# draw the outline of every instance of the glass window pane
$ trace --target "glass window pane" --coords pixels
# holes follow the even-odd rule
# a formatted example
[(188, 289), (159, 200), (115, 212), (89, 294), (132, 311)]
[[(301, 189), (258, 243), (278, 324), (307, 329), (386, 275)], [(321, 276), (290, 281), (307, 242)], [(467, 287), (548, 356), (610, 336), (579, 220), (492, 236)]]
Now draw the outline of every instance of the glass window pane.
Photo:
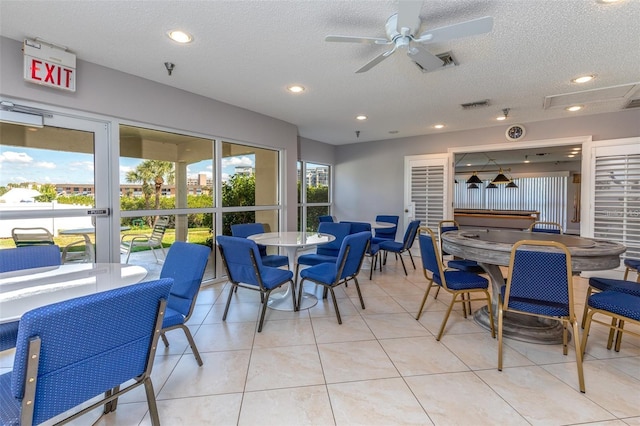
[(313, 232), (317, 231), (319, 223), (318, 217), (324, 215), (329, 215), (329, 206), (307, 206), (307, 224), (305, 230), (309, 232)]
[(264, 206), (277, 205), (279, 201), (278, 177), (279, 173), (279, 155), (278, 151), (259, 148), (226, 142), (222, 142), (222, 192), (223, 207), (242, 206)]
[(222, 235), (231, 235), (231, 225), (246, 223), (263, 223), (265, 226), (265, 232), (279, 232), (279, 210), (272, 210), (249, 211), (235, 212), (229, 212), (223, 213), (223, 224)]
[(330, 168), (326, 165), (307, 163), (306, 166), (306, 174), (305, 178), (306, 188), (306, 203), (328, 203), (330, 200), (329, 190), (330, 174)]

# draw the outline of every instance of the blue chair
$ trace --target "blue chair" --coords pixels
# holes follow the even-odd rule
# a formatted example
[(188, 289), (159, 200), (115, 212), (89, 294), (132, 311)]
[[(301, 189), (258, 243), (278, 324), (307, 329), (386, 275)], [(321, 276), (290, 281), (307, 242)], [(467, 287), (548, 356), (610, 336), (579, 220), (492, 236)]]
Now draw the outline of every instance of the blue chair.
[[(252, 235), (260, 234), (265, 232), (264, 224), (260, 223), (248, 223), (244, 224), (237, 224), (231, 225), (232, 236), (246, 238)], [(264, 266), (277, 267), (287, 266), (289, 269), (289, 261), (287, 256), (279, 255), (271, 255), (267, 254), (267, 247), (258, 243), (259, 252)]]
[(626, 258), (624, 261), (625, 268), (624, 280), (627, 280), (630, 272), (633, 271), (637, 274), (637, 278), (636, 281), (640, 283), (640, 259), (636, 259)]
[[(492, 337), (495, 337), (491, 300), (488, 290), (488, 280), (474, 273), (465, 271), (446, 269), (444, 268), (435, 235), (429, 227), (420, 227), (418, 236), (424, 275), (429, 282), (416, 317), (419, 321), (431, 288), (436, 285), (452, 294), (452, 299), (442, 323), (436, 340), (440, 340), (443, 334), (451, 312), (455, 303), (461, 303), (463, 307), (464, 317), (467, 317), (465, 303), (477, 300), (485, 300), (487, 303), (490, 321)], [(471, 293), (480, 293), (482, 297), (471, 299)], [(468, 300), (464, 297), (468, 294)]]
[[(379, 259), (378, 255), (380, 250), (379, 244), (370, 243), (369, 247), (365, 255), (366, 256), (371, 258), (370, 263), (370, 280), (372, 280), (372, 274), (373, 270), (377, 267)], [(372, 228), (370, 223), (366, 222), (359, 222), (341, 221), (341, 223), (346, 223), (350, 224), (351, 228), (350, 233), (353, 234), (361, 232), (367, 232), (371, 233)], [(380, 272), (382, 269), (382, 264), (380, 261)]]
[[(57, 266), (61, 264), (61, 257), (60, 248), (56, 245), (26, 245), (19, 247), (0, 250), (0, 272), (8, 272), (18, 270), (50, 266)], [(15, 347), (19, 323), (19, 320), (6, 323), (0, 324), (0, 352)]]
[(558, 234), (562, 234), (562, 228), (560, 224), (556, 222), (544, 221), (537, 221), (530, 225), (529, 230), (530, 232), (545, 233)]
[(328, 222), (334, 222), (334, 220), (333, 216), (329, 215), (321, 215), (323, 216), (318, 216), (318, 219), (319, 223)]
[(402, 255), (405, 251), (408, 253), (415, 270), (415, 264), (410, 250), (414, 242), (420, 223), (419, 219), (410, 222), (407, 228), (402, 242), (392, 241), (383, 241), (379, 243), (380, 250), (384, 251), (384, 259), (385, 265), (388, 252), (396, 253), (396, 260), (399, 255), (406, 277), (408, 275)]
[(302, 270), (300, 274), (301, 278), (298, 303), (300, 303), (300, 297), (305, 281), (309, 281), (324, 287), (323, 297), (327, 298), (327, 290), (331, 292), (333, 303), (339, 325), (342, 324), (340, 313), (334, 291), (334, 288), (341, 284), (346, 284), (348, 281), (353, 280), (359, 297), (362, 309), (366, 309), (357, 278), (359, 272), (368, 246), (371, 238), (371, 232), (360, 232), (360, 233), (348, 235), (343, 239), (336, 262), (321, 263), (306, 269)]
[[(619, 352), (622, 333), (627, 332), (640, 337), (640, 333), (633, 332), (623, 328), (625, 322), (629, 321), (640, 326), (640, 295), (611, 290), (597, 293), (589, 297), (587, 305), (589, 310), (586, 319), (586, 323), (583, 335), (581, 347), (581, 353), (584, 354), (586, 346), (590, 328), (592, 321), (606, 326), (610, 328), (609, 338), (607, 344), (607, 349), (611, 349), (613, 342), (613, 338), (614, 332), (617, 332), (615, 346), (615, 350)], [(601, 321), (592, 318), (596, 313), (610, 317), (611, 321)]]
[(510, 259), (509, 272), (506, 284), (501, 287), (500, 297), (498, 305), (498, 370), (502, 370), (503, 317), (505, 313), (512, 312), (561, 321), (563, 325), (563, 354), (567, 355), (568, 332), (567, 327), (571, 326), (573, 330), (580, 391), (584, 393), (585, 389), (582, 360), (582, 353), (579, 342), (578, 326), (575, 312), (573, 294), (573, 283), (571, 265), (571, 255), (566, 246), (558, 242), (546, 241), (520, 240), (512, 247)]
[(375, 221), (380, 222), (392, 223), (396, 226), (393, 227), (376, 229), (375, 234), (371, 240), (371, 244), (378, 244), (383, 241), (395, 241), (397, 231), (397, 227), (399, 220), (399, 216), (393, 215), (377, 215)]
[(351, 233), (351, 224), (347, 223), (340, 223), (320, 222), (318, 229), (318, 233), (329, 234), (334, 235), (336, 239), (326, 244), (316, 246), (316, 253), (310, 253), (298, 256), (296, 266), (294, 277), (297, 279), (300, 268), (300, 265), (308, 266), (312, 266), (327, 262), (334, 263), (337, 261), (343, 239)]
[(236, 288), (240, 287), (260, 292), (262, 307), (257, 331), (261, 333), (269, 296), (273, 290), (288, 283), (291, 285), (292, 303), (295, 311), (297, 308), (295, 294), (295, 287), (292, 279), (294, 274), (290, 271), (267, 266), (262, 263), (258, 247), (255, 242), (245, 238), (225, 236), (216, 237), (221, 257), (229, 280), (232, 284), (225, 308), (222, 320), (226, 321), (231, 299)]
[(160, 278), (172, 278), (173, 281), (162, 326), (161, 336), (166, 348), (170, 345), (164, 333), (177, 328), (183, 330), (199, 366), (203, 366), (203, 363), (191, 333), (186, 324), (193, 312), (204, 273), (211, 251), (207, 246), (183, 242), (174, 242), (168, 252), (160, 274)]
[[(473, 273), (485, 273), (484, 269), (475, 261), (466, 259), (457, 259), (455, 258), (447, 262), (447, 267)], [(459, 226), (456, 220), (443, 220), (439, 222), (438, 231), (438, 236), (440, 243), (440, 249), (442, 256), (448, 255), (450, 254), (444, 251), (443, 246), (442, 234), (446, 232), (459, 230)]]
[[(121, 395), (144, 384), (152, 424), (160, 425), (151, 377), (151, 373), (166, 303), (172, 280), (162, 279), (133, 285), (68, 300), (32, 310), (24, 314), (21, 318), (13, 370), (0, 376), (0, 425), (23, 425), (39, 424), (103, 394), (104, 398), (77, 412), (64, 420), (72, 420), (104, 404), (104, 413), (113, 412)], [(124, 388), (119, 387), (129, 381)]]

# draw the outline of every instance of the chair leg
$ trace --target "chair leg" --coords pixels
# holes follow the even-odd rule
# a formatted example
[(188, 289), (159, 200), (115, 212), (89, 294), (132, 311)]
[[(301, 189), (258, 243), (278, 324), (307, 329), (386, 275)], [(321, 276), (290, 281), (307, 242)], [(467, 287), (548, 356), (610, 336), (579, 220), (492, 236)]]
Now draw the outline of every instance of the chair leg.
[(415, 271), (416, 269), (415, 263), (410, 250), (407, 250), (408, 253), (414, 269)]
[(459, 294), (464, 294), (462, 293), (455, 292), (453, 296), (452, 300), (449, 306), (440, 328), (440, 330), (436, 339), (438, 341), (440, 340), (444, 332), (445, 327), (453, 307)]
[(502, 372), (503, 358), (503, 313), (502, 298), (503, 297), (499, 296), (498, 309), (498, 370)]
[(184, 332), (186, 336), (195, 358), (199, 366), (203, 366), (203, 362), (199, 353), (192, 335), (189, 329), (185, 324), (181, 324), (180, 327)]
[[(263, 303), (262, 306), (259, 322), (258, 328), (258, 332), (261, 332), (262, 330), (266, 310), (268, 303)], [(269, 296), (270, 296), (271, 290), (269, 290), (264, 294), (265, 300), (268, 300)]]
[[(467, 303), (465, 295), (465, 293), (461, 293), (461, 297), (462, 303), (461, 303), (463, 312), (463, 316), (466, 320), (467, 316)], [(466, 294), (466, 296), (470, 299), (470, 294)], [(469, 315), (471, 312), (469, 308), (469, 310)], [(470, 300), (468, 302), (470, 306)]]
[(491, 333), (492, 338), (495, 338), (495, 329), (494, 320), (493, 316), (491, 299), (488, 291), (485, 291), (486, 298), (487, 302), (488, 312), (490, 321)]
[(236, 284), (232, 284), (232, 288), (229, 292), (229, 294), (225, 308), (222, 319), (224, 321), (226, 321), (226, 319), (232, 297), (235, 289), (237, 289), (238, 286)]
[(616, 333), (615, 344), (615, 351), (618, 352), (620, 351), (621, 342), (622, 338), (624, 324), (624, 320), (620, 320), (618, 324), (619, 327)]
[[(332, 296), (333, 303), (337, 318), (339, 324), (342, 324), (341, 316), (339, 310), (336, 297), (334, 291), (332, 287), (328, 287), (328, 289), (331, 293), (331, 298)], [(327, 289), (327, 287), (325, 287), (325, 292)]]
[[(294, 310), (295, 311), (299, 311), (299, 306), (298, 302), (297, 304), (295, 283), (292, 281), (289, 282), (292, 298), (292, 303)], [(300, 288), (300, 294), (298, 299), (301, 299), (302, 294), (302, 290)], [(268, 306), (268, 300), (267, 298), (267, 303), (263, 303)]]
[(581, 347), (581, 352), (582, 356), (584, 356), (590, 328), (593, 314), (596, 312), (594, 311), (590, 311), (587, 315), (585, 325), (583, 332)]
[(583, 370), (582, 353), (579, 341), (579, 335), (578, 326), (576, 318), (572, 318), (570, 322), (572, 326), (574, 335), (574, 344), (576, 355), (576, 361), (578, 373), (579, 385), (580, 392), (585, 393), (586, 389), (585, 388), (584, 375)]
[(358, 295), (360, 300), (361, 306), (364, 311), (365, 307), (365, 306), (361, 291), (359, 285), (359, 281), (358, 283), (357, 277), (354, 277), (354, 281)]
[[(402, 255), (400, 253), (400, 260), (402, 264), (405, 275), (406, 276), (408, 276), (407, 270), (404, 262), (403, 259)], [(396, 256), (398, 256), (397, 254), (396, 252)]]
[[(416, 320), (419, 320), (421, 315), (428, 296), (431, 288), (433, 284), (433, 280), (430, 280), (429, 284), (425, 293), (422, 300), (418, 313), (417, 312)], [(438, 289), (439, 291), (439, 286)]]
[(160, 332), (162, 333), (160, 335), (164, 343), (165, 347), (168, 347), (169, 345), (169, 343), (166, 337), (164, 332)]
[(612, 317), (611, 324), (609, 331), (609, 334), (607, 344), (607, 349), (609, 350), (612, 348), (615, 334), (617, 326), (618, 326), (617, 319), (614, 317)]
[(588, 308), (588, 300), (593, 290), (591, 286), (589, 286), (587, 290), (584, 307), (583, 316), (582, 314), (581, 328), (583, 329), (585, 328), (585, 324)]
[(152, 426), (160, 426), (160, 422), (158, 413), (156, 400), (153, 386), (150, 376), (144, 380), (144, 385), (148, 406), (149, 410), (149, 414)]

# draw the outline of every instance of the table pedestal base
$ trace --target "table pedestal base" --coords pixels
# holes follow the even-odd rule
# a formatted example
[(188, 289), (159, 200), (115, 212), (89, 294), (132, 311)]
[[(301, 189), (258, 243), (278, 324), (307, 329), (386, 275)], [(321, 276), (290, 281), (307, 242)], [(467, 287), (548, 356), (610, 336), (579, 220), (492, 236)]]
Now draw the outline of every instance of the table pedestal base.
[[(291, 296), (290, 286), (288, 286), (286, 290), (282, 290), (271, 293), (268, 302), (268, 307), (275, 310), (286, 311), (294, 311)], [(299, 309), (308, 309), (314, 306), (319, 302), (316, 296), (310, 293), (303, 293), (300, 303)]]
[[(562, 344), (563, 327), (560, 321), (542, 318), (510, 312), (503, 314), (503, 336), (509, 338), (526, 342), (540, 344)], [(475, 322), (484, 328), (490, 331), (490, 324), (488, 310), (485, 305), (474, 313), (474, 318)], [(498, 323), (496, 314), (494, 318), (494, 324), (497, 332)], [(568, 329), (568, 341), (571, 341), (571, 333)]]

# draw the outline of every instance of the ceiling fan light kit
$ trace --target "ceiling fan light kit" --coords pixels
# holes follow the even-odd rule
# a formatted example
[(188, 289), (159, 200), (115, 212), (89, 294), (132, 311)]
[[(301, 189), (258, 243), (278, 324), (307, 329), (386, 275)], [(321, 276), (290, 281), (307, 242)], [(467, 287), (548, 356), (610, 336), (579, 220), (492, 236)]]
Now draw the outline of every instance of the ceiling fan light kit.
[(420, 14), (422, 7), (422, 1), (416, 1), (400, 0), (398, 8), (398, 12), (390, 16), (385, 23), (385, 30), (386, 38), (330, 35), (324, 39), (328, 42), (337, 42), (360, 43), (380, 45), (392, 45), (391, 49), (380, 54), (356, 71), (356, 73), (362, 73), (368, 71), (398, 50), (404, 50), (410, 58), (424, 73), (455, 64), (450, 51), (445, 54), (437, 55), (432, 53), (424, 47), (425, 44), (446, 42), (454, 39), (472, 36), (490, 32), (493, 27), (493, 17), (487, 16), (434, 29), (428, 30), (417, 36), (419, 30), (422, 25)]

